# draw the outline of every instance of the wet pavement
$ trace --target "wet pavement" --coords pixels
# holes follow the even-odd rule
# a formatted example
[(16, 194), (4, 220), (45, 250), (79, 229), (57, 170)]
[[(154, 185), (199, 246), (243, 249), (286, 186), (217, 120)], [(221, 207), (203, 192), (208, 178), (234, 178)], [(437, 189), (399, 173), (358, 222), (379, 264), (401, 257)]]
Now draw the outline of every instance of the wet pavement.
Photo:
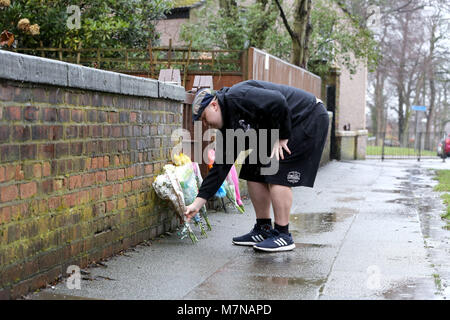
[(258, 253), (251, 248), (231, 245), (231, 238), (249, 231), (254, 225), (254, 212), (250, 200), (245, 200), (246, 214), (217, 212), (209, 214), (213, 230), (195, 246), (188, 239), (180, 240), (173, 233), (138, 246), (122, 255), (117, 255), (105, 261), (103, 266), (85, 269), (80, 289), (68, 289), (64, 282), (27, 297), (33, 299), (219, 299), (400, 299), (450, 299), (450, 231), (443, 228), (446, 224), (439, 216), (445, 211), (440, 194), (432, 191), (435, 182), (433, 169), (450, 169), (450, 162), (429, 159), (419, 162), (415, 160), (374, 160), (343, 162), (334, 161), (319, 170), (314, 188), (295, 188), (290, 227), (296, 246), (295, 251), (280, 253)]

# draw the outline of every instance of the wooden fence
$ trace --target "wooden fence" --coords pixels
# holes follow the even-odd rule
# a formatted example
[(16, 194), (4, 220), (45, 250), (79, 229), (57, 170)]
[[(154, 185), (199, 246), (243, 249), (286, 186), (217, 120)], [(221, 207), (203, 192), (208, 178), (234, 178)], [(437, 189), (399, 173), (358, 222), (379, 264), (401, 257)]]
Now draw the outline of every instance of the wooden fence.
[(318, 76), (299, 67), (286, 62), (261, 50), (254, 48), (250, 48), (248, 55), (248, 79), (261, 80), (287, 85), (302, 89), (316, 95), (316, 97), (321, 97), (321, 78)]
[(161, 69), (180, 69), (182, 72), (182, 82), (184, 86), (187, 82), (190, 74), (193, 77), (198, 74), (225, 74), (237, 77), (241, 77), (243, 73), (242, 57), (245, 51), (241, 50), (210, 50), (192, 49), (191, 46), (185, 47), (172, 47), (171, 45), (164, 47), (153, 47), (149, 45), (147, 49), (127, 48), (85, 48), (71, 49), (59, 47), (60, 48), (47, 48), (43, 47), (31, 48), (15, 48), (7, 49), (15, 52), (39, 56), (101, 69), (116, 72), (123, 73), (152, 78), (157, 78)]

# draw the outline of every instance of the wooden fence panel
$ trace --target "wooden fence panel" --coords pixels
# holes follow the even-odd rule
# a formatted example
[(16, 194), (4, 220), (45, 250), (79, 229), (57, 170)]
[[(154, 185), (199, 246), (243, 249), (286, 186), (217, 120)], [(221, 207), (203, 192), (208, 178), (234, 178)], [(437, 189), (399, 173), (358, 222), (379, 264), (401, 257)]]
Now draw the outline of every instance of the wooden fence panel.
[(320, 98), (321, 96), (321, 78), (318, 76), (306, 70), (291, 64), (256, 48), (250, 48), (248, 56), (249, 65), (248, 72), (249, 70), (248, 79), (260, 80), (287, 85), (308, 91)]

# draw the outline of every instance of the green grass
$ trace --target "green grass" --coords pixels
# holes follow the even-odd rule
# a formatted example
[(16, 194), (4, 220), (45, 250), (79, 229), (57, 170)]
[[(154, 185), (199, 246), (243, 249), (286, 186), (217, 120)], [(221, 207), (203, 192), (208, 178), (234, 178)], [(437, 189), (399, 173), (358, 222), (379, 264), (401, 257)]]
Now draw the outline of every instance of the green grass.
[[(399, 156), (403, 155), (408, 156), (414, 156), (418, 155), (418, 150), (414, 150), (414, 148), (395, 147), (391, 147), (385, 146), (384, 151), (384, 155), (393, 156)], [(366, 154), (369, 155), (382, 155), (382, 146), (367, 146), (367, 149)], [(424, 156), (437, 156), (437, 153), (433, 151), (423, 150), (421, 150), (421, 155)]]
[[(446, 192), (445, 193), (441, 195), (441, 197), (444, 201), (445, 206), (446, 204), (447, 209), (446, 213), (442, 215), (442, 218), (450, 221), (450, 198), (450, 193), (446, 193), (450, 191), (450, 170), (436, 170), (436, 175), (435, 180), (436, 180), (440, 183), (434, 187), (434, 191), (442, 192)], [(447, 225), (447, 229), (450, 229), (450, 222)]]

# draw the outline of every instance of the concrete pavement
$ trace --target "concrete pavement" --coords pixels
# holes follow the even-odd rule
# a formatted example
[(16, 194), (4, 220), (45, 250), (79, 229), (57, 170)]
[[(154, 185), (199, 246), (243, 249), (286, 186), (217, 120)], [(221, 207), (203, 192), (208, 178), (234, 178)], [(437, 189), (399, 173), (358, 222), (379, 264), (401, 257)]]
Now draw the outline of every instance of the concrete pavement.
[(245, 201), (246, 213), (242, 215), (231, 211), (210, 213), (213, 230), (195, 246), (188, 239), (180, 240), (173, 233), (138, 246), (122, 255), (113, 256), (101, 266), (85, 269), (80, 289), (68, 289), (64, 282), (28, 296), (31, 299), (70, 299), (74, 298), (111, 299), (357, 299), (450, 299), (450, 232), (442, 228), (446, 223), (439, 218), (444, 208), (438, 193), (431, 190), (437, 182), (433, 180), (433, 168), (450, 168), (449, 161), (436, 160), (388, 160), (384, 162), (373, 160), (329, 163), (319, 171), (314, 189), (306, 188), (295, 188), (290, 227), (296, 246), (295, 251), (269, 254), (256, 252), (251, 248), (231, 245), (231, 238), (249, 231), (253, 227), (255, 216), (250, 200)]

